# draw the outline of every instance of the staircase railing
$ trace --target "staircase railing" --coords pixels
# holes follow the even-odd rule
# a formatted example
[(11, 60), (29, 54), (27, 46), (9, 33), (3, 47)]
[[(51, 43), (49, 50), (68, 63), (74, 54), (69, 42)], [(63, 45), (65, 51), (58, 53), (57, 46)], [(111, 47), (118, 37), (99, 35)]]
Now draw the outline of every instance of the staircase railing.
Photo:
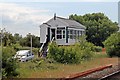
[[(53, 37), (50, 43), (52, 43), (54, 41), (55, 37)], [(48, 47), (47, 51), (47, 53), (49, 49)]]
[(47, 37), (46, 37), (44, 42), (40, 48), (39, 52), (41, 52), (46, 42)]

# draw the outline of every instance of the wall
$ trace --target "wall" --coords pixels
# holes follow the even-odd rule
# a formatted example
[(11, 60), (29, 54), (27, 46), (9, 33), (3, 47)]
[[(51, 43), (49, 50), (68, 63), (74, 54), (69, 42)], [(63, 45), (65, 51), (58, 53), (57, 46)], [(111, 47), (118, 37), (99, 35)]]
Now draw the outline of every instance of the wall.
[(47, 29), (48, 26), (44, 24), (43, 23), (40, 27), (40, 43), (44, 43), (46, 41)]

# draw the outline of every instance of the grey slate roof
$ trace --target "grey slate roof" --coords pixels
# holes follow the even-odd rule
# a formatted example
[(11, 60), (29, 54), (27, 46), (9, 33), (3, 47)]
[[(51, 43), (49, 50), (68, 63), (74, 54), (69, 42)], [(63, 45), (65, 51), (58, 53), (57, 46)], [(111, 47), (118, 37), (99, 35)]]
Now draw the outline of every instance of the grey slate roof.
[(54, 26), (58, 25), (58, 26), (62, 25), (70, 27), (81, 28), (82, 29), (86, 29), (86, 27), (79, 23), (74, 20), (66, 19), (67, 18), (56, 17), (56, 19), (53, 18), (48, 21), (45, 23), (43, 23), (49, 26)]

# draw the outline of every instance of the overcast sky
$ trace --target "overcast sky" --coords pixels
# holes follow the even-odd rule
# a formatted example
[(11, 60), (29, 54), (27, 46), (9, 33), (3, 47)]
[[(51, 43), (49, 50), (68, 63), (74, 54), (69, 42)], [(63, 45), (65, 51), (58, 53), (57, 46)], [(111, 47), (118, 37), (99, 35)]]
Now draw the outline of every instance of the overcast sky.
[[(53, 1), (51, 2), (46, 2), (48, 1), (48, 0), (44, 0), (45, 2), (43, 2), (40, 0), (34, 0), (34, 3), (33, 0), (25, 0), (18, 1), (14, 0), (8, 0), (4, 1), (2, 0), (0, 4), (0, 13), (1, 25), (4, 28), (6, 28), (6, 30), (14, 34), (14, 33), (18, 33), (24, 36), (29, 32), (35, 35), (39, 36), (39, 25), (47, 21), (53, 17), (54, 13), (58, 14), (56, 15), (58, 16), (66, 18), (71, 14), (76, 14), (83, 15), (89, 13), (94, 13), (101, 12), (105, 14), (107, 16), (114, 22), (114, 21), (118, 22), (118, 1), (120, 0), (114, 0), (114, 2), (111, 0), (106, 0), (106, 2), (102, 2), (105, 0), (83, 0), (86, 2), (77, 1), (79, 0), (74, 0), (75, 2), (64, 2), (65, 0), (62, 0), (62, 2), (54, 2), (56, 0), (49, 0), (49, 1)], [(112, 2), (107, 2), (110, 1)], [(66, 0), (67, 1), (69, 0)], [(87, 2), (88, 1), (90, 2)]]

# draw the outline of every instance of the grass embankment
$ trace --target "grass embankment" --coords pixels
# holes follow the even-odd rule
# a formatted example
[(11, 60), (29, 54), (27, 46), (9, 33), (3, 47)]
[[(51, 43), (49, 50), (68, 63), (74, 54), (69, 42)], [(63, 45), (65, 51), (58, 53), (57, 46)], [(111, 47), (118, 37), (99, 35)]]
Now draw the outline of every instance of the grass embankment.
[(68, 74), (73, 74), (79, 72), (80, 72), (93, 68), (106, 65), (109, 64), (118, 64), (118, 58), (114, 57), (115, 58), (108, 58), (106, 54), (96, 54), (92, 60), (82, 62), (81, 64), (66, 64), (54, 63), (50, 63), (44, 62), (39, 65), (39, 67), (33, 67), (36, 66), (36, 63), (30, 62), (32, 61), (24, 62), (25, 63), (21, 62), (20, 64), (20, 68), (17, 70), (20, 71), (20, 77), (23, 78), (60, 78), (70, 75)]

